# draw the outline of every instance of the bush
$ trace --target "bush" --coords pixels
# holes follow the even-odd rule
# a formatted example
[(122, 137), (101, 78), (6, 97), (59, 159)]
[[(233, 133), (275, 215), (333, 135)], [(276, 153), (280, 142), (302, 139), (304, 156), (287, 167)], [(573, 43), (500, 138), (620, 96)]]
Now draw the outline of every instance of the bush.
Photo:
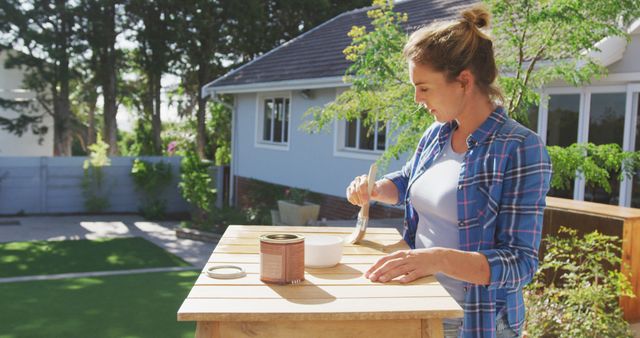
[(110, 207), (108, 196), (109, 192), (106, 188), (104, 172), (102, 167), (110, 166), (111, 162), (107, 155), (109, 145), (103, 142), (99, 134), (96, 142), (88, 147), (90, 151), (89, 158), (83, 162), (84, 175), (81, 182), (82, 194), (84, 198), (85, 209), (89, 212), (102, 212)]
[(145, 161), (139, 159), (135, 159), (132, 166), (131, 175), (137, 191), (143, 194), (143, 200), (139, 210), (144, 217), (148, 219), (163, 219), (166, 214), (166, 200), (161, 197), (163, 192), (172, 180), (172, 176), (171, 165), (162, 161), (154, 163)]
[(181, 162), (181, 179), (179, 186), (181, 194), (185, 200), (193, 205), (196, 209), (195, 222), (206, 222), (206, 215), (210, 213), (216, 200), (216, 189), (212, 188), (213, 180), (209, 173), (209, 169), (212, 164), (210, 161), (202, 161), (194, 151), (186, 151)]
[(578, 238), (577, 231), (562, 227), (559, 232), (559, 236), (550, 236), (545, 239), (547, 251), (533, 282), (525, 288), (525, 302), (527, 307), (526, 330), (529, 337), (633, 337), (628, 324), (624, 319), (618, 301), (621, 296), (633, 296), (628, 278), (612, 267), (620, 266), (621, 262), (620, 238), (593, 232)]

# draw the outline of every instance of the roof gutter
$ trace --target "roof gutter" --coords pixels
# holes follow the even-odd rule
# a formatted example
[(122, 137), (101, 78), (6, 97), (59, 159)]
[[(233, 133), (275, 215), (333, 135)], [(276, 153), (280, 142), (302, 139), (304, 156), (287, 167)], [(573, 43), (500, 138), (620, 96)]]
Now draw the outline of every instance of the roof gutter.
[(239, 85), (213, 86), (205, 85), (202, 89), (202, 96), (204, 97), (215, 94), (234, 94), (273, 91), (294, 90), (345, 87), (351, 86), (350, 84), (344, 82), (342, 76), (336, 76), (334, 77), (329, 77), (310, 79), (303, 79), (280, 81), (243, 84)]

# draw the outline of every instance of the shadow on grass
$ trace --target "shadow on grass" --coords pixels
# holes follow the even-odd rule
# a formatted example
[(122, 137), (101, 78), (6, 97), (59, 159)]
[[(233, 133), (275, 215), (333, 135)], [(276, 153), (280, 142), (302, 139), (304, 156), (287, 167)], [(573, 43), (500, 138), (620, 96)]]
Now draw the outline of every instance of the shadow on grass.
[(3, 304), (0, 308), (0, 337), (6, 338), (21, 337), (41, 337), (45, 335), (49, 337), (194, 337), (195, 323), (176, 321), (176, 314), (182, 302), (187, 295), (198, 275), (196, 271), (179, 272), (154, 273), (94, 278), (82, 278), (48, 281), (28, 282), (0, 284), (0, 298)]

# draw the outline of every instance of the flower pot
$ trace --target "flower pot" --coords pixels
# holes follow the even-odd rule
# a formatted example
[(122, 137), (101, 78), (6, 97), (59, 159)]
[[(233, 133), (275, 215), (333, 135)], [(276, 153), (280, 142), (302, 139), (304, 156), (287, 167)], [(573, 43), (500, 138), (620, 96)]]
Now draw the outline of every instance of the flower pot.
[(303, 226), (308, 224), (317, 220), (320, 206), (317, 204), (306, 202), (301, 206), (290, 201), (280, 200), (278, 202), (278, 210), (280, 214), (280, 219), (282, 223), (294, 226)]

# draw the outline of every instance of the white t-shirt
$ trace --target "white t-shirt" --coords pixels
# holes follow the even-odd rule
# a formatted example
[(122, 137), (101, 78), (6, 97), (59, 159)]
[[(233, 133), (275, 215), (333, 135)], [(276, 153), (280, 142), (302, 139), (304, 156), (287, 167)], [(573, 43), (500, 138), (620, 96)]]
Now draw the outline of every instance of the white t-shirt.
[[(451, 145), (451, 136), (442, 150), (431, 166), (412, 184), (409, 191), (412, 204), (418, 213), (419, 219), (416, 235), (416, 248), (442, 247), (455, 249), (459, 249), (459, 236), (457, 206), (457, 187), (462, 163), (464, 159), (464, 154), (455, 153)], [(452, 278), (442, 273), (437, 273), (436, 278), (457, 302), (462, 306), (464, 302), (464, 282)]]

